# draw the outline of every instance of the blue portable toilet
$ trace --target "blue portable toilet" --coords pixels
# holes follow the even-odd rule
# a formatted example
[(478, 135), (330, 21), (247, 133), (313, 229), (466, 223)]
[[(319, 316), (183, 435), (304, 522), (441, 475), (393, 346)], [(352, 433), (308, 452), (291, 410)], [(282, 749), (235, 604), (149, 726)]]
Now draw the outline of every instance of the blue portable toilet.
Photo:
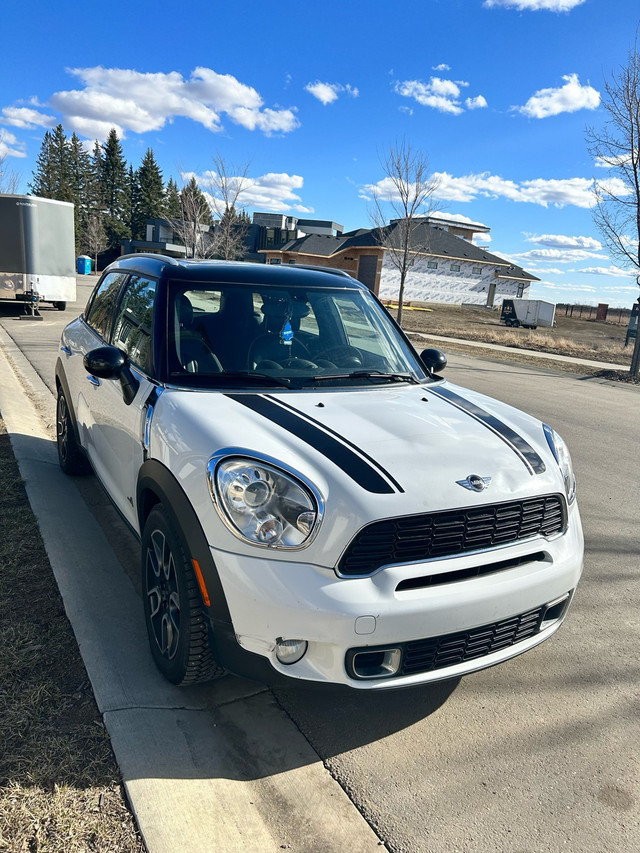
[(90, 275), (92, 267), (92, 261), (90, 257), (85, 255), (77, 257), (77, 273), (81, 275)]

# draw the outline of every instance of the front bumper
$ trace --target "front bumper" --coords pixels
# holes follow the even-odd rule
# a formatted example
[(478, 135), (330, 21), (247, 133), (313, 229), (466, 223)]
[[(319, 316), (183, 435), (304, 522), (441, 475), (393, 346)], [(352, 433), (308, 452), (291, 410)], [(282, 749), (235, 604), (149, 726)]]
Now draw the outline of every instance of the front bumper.
[[(566, 533), (549, 541), (538, 538), (486, 552), (417, 564), (391, 566), (367, 578), (338, 578), (333, 571), (308, 564), (234, 554), (211, 549), (231, 614), (236, 639), (243, 650), (264, 657), (278, 674), (294, 679), (345, 685), (362, 690), (396, 688), (456, 677), (505, 661), (543, 642), (559, 628), (582, 571), (583, 540), (578, 511), (574, 506)], [(461, 654), (436, 654), (435, 668), (403, 664), (409, 647), (416, 649), (415, 642), (432, 639), (440, 649), (451, 643), (464, 646)], [(399, 673), (386, 678), (356, 663), (365, 663), (367, 651), (399, 648), (401, 661)], [(285, 666), (275, 657), (278, 638), (307, 640), (309, 649), (299, 662)], [(463, 579), (470, 570), (485, 566), (503, 566), (476, 577), (451, 581), (457, 571)], [(490, 631), (495, 638), (485, 644), (476, 642)], [(430, 586), (421, 586), (420, 577), (430, 576)], [(446, 582), (437, 583), (438, 574), (447, 574)]]

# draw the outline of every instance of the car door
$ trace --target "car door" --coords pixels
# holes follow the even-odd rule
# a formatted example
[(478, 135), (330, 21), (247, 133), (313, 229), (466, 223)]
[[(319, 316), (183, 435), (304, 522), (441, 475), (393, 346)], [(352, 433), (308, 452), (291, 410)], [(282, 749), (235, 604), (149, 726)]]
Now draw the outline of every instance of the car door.
[(122, 515), (137, 530), (135, 502), (137, 475), (144, 459), (143, 440), (146, 403), (153, 387), (151, 379), (152, 367), (152, 332), (156, 285), (156, 280), (132, 274), (123, 288), (114, 315), (108, 338), (109, 343), (128, 355), (132, 372), (139, 383), (135, 398), (129, 406), (125, 402), (119, 379), (102, 379), (87, 375), (85, 422), (87, 437), (86, 449), (95, 471)]

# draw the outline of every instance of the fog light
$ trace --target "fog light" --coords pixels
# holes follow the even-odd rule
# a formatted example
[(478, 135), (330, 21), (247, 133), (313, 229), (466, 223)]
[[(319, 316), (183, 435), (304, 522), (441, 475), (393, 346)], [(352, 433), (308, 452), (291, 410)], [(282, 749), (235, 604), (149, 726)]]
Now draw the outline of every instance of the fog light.
[(276, 641), (276, 656), (279, 662), (286, 665), (294, 664), (300, 660), (306, 653), (308, 646), (307, 641), (300, 639), (290, 639), (278, 638)]
[(353, 654), (352, 663), (353, 672), (356, 677), (362, 679), (385, 678), (395, 676), (398, 672), (402, 662), (402, 653), (400, 648), (389, 648), (387, 649), (363, 650)]

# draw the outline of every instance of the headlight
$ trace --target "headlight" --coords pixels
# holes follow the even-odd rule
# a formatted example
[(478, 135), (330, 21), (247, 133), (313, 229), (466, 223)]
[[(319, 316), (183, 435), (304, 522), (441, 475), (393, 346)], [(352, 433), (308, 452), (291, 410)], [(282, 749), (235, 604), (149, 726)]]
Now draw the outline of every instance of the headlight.
[(564, 441), (557, 432), (547, 425), (543, 424), (544, 433), (550, 448), (562, 473), (567, 500), (569, 504), (573, 503), (576, 495), (576, 479), (573, 471), (571, 459), (569, 451)]
[(296, 549), (308, 544), (314, 536), (321, 517), (321, 501), (311, 488), (292, 475), (264, 461), (243, 457), (216, 457), (208, 463), (208, 477), (210, 493), (216, 507), (226, 525), (238, 538), (253, 544), (282, 549)]

